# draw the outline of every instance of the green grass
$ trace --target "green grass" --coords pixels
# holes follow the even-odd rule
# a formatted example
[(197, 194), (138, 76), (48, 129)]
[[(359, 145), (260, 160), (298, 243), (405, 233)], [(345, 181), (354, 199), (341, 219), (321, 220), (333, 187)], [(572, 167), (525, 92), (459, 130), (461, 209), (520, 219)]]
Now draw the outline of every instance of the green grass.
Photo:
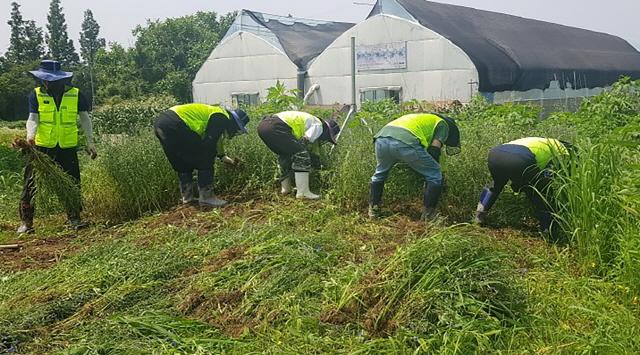
[(621, 284), (575, 275), (571, 251), (548, 245), (534, 235), (464, 226), (448, 228), (424, 225), (399, 217), (372, 223), (355, 214), (345, 215), (331, 205), (317, 204), (312, 207), (289, 199), (283, 203), (261, 203), (257, 209), (250, 203), (233, 206), (225, 211), (193, 213), (185, 210), (150, 217), (111, 230), (99, 227), (80, 233), (72, 243), (80, 249), (46, 269), (18, 272), (0, 268), (0, 330), (19, 343), (19, 350), (29, 353), (68, 353), (275, 352), (376, 352), (380, 351), (465, 353), (474, 352), (622, 352), (640, 350), (640, 309), (631, 292)]
[[(15, 344), (22, 353), (378, 353), (640, 353), (640, 226), (640, 200), (637, 110), (633, 105), (633, 90), (623, 85), (583, 106), (579, 112), (558, 114), (543, 122), (536, 107), (514, 105), (494, 106), (477, 100), (465, 108), (450, 108), (459, 119), (463, 140), (463, 153), (442, 160), (448, 187), (440, 206), (445, 218), (431, 225), (418, 222), (422, 179), (404, 167), (397, 167), (385, 189), (385, 218), (374, 222), (365, 218), (369, 180), (375, 166), (370, 132), (358, 123), (352, 124), (331, 156), (325, 152), (326, 168), (315, 175), (314, 189), (323, 190), (324, 200), (305, 203), (278, 195), (274, 182), (277, 175), (276, 158), (254, 134), (229, 141), (228, 153), (244, 161), (238, 170), (216, 165), (216, 190), (234, 203), (224, 209), (207, 212), (175, 207), (178, 197), (176, 178), (152, 134), (100, 137), (98, 160), (90, 161), (81, 154), (85, 211), (95, 225), (78, 233), (65, 230), (55, 205), (40, 209), (36, 223), (38, 234), (17, 240), (25, 245), (23, 252), (1, 255), (0, 274), (0, 352)], [(577, 142), (577, 159), (557, 170), (557, 213), (567, 244), (549, 243), (532, 228), (531, 212), (524, 198), (505, 191), (492, 212), (490, 229), (467, 225), (481, 189), (489, 180), (485, 158), (490, 147), (528, 134), (568, 139)], [(0, 128), (0, 242), (14, 242), (15, 208), (20, 190), (22, 161), (7, 144), (23, 131)], [(361, 114), (375, 131), (393, 117), (417, 108), (417, 102), (398, 107), (388, 102), (366, 106)], [(596, 126), (608, 109), (616, 115), (615, 127), (590, 140), (585, 138), (597, 130), (584, 119), (593, 115)], [(274, 108), (267, 105), (255, 109), (251, 128)]]

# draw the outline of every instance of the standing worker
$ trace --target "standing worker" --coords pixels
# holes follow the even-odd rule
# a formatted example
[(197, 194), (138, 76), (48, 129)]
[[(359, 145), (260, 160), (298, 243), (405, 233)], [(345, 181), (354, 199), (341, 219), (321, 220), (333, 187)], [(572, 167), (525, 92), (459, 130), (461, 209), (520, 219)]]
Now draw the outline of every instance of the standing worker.
[(421, 219), (426, 221), (434, 219), (437, 215), (436, 209), (443, 187), (443, 180), (441, 168), (439, 163), (442, 147), (446, 146), (448, 155), (458, 154), (460, 150), (460, 133), (454, 119), (436, 114), (418, 113), (403, 116), (389, 123), (374, 137), (377, 166), (370, 185), (369, 212), (369, 218), (379, 218), (380, 210), (385, 183), (390, 171), (398, 162), (402, 162), (423, 176), (425, 180), (425, 187), (423, 195), (423, 210)]
[(475, 223), (485, 224), (488, 212), (497, 200), (504, 187), (510, 180), (513, 192), (524, 192), (534, 206), (541, 230), (549, 232), (552, 222), (552, 215), (550, 207), (546, 199), (549, 195), (549, 187), (552, 175), (549, 169), (555, 157), (568, 156), (571, 144), (554, 139), (535, 137), (529, 137), (516, 140), (496, 147), (490, 150), (488, 157), (488, 167), (494, 183), (484, 188), (481, 194), (475, 217)]
[(301, 199), (320, 199), (319, 195), (312, 193), (309, 186), (309, 177), (312, 166), (319, 165), (320, 143), (329, 142), (336, 145), (336, 137), (340, 130), (338, 123), (334, 120), (325, 121), (305, 112), (293, 111), (286, 111), (265, 118), (258, 124), (258, 134), (268, 148), (278, 155), (278, 161), (281, 172), (281, 194), (290, 194), (293, 190), (291, 174), (295, 176), (296, 198)]
[(243, 110), (229, 111), (219, 106), (214, 106), (203, 104), (193, 103), (175, 106), (161, 113), (154, 123), (154, 130), (173, 169), (178, 173), (180, 190), (183, 204), (195, 202), (193, 172), (197, 169), (197, 181), (199, 193), (199, 204), (204, 207), (223, 207), (227, 202), (215, 196), (213, 186), (215, 157), (220, 158), (222, 162), (231, 166), (237, 165), (237, 160), (231, 158), (226, 155), (224, 149), (224, 138), (230, 139), (239, 134), (247, 134), (246, 126), (250, 119)]
[[(41, 83), (29, 96), (29, 115), (26, 126), (27, 130), (27, 142), (38, 150), (46, 154), (67, 174), (72, 177), (76, 184), (80, 185), (80, 171), (77, 153), (78, 139), (78, 118), (86, 139), (86, 149), (92, 159), (96, 158), (97, 154), (93, 141), (93, 130), (90, 116), (91, 104), (78, 88), (71, 86), (71, 79), (74, 73), (62, 71), (60, 63), (52, 60), (43, 60), (38, 70), (30, 71), (31, 75)], [(32, 164), (27, 164), (25, 171), (23, 191), (21, 197), (19, 211), (22, 223), (16, 232), (20, 234), (34, 232), (33, 221), (35, 212), (34, 197), (36, 192), (35, 173)], [(80, 218), (81, 206), (76, 209), (66, 211), (69, 223), (72, 227), (78, 229), (87, 225)]]

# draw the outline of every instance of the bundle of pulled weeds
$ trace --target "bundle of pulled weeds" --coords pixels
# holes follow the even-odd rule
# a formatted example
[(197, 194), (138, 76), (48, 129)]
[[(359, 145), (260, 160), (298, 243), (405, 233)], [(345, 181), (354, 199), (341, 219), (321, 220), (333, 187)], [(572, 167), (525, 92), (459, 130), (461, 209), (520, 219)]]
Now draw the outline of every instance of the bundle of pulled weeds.
[(64, 172), (59, 165), (52, 160), (48, 155), (40, 151), (34, 146), (25, 140), (20, 138), (16, 138), (12, 145), (14, 149), (18, 150), (25, 159), (26, 163), (31, 165), (34, 171), (36, 185), (40, 201), (47, 201), (47, 197), (56, 196), (66, 211), (80, 211), (82, 203), (81, 191), (79, 187), (72, 177)]

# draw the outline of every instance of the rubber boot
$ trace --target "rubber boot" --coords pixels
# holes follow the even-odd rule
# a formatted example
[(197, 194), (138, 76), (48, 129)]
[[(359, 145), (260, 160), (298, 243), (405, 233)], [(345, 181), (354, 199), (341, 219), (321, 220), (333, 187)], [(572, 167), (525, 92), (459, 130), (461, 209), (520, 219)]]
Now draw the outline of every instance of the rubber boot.
[(440, 196), (442, 192), (442, 186), (434, 184), (427, 184), (424, 190), (423, 199), (423, 203), (424, 205), (421, 220), (426, 221), (432, 221), (438, 217), (436, 209)]
[(492, 206), (495, 201), (495, 196), (490, 189), (485, 187), (482, 192), (480, 196), (480, 201), (479, 201), (474, 219), (474, 223), (482, 225), (486, 223), (486, 219), (489, 210)]
[(21, 202), (19, 209), (19, 213), (21, 221), (21, 226), (16, 230), (17, 234), (29, 234), (35, 232), (33, 225), (34, 207), (27, 203)]
[(551, 212), (547, 211), (542, 211), (538, 213), (538, 217), (540, 228), (541, 231), (545, 233), (549, 233), (551, 229), (552, 222), (553, 220)]
[(179, 186), (181, 194), (181, 202), (184, 204), (189, 204), (195, 202), (196, 200), (194, 193), (194, 186), (193, 182), (187, 183), (180, 182)]
[(370, 185), (369, 206), (368, 215), (369, 218), (374, 219), (380, 218), (381, 214), (380, 209), (381, 211), (381, 205), (384, 188), (384, 182), (371, 182)]
[(69, 213), (68, 214), (68, 224), (71, 229), (78, 230), (83, 229), (88, 227), (88, 223), (82, 220), (80, 216), (80, 212), (71, 212)]
[(296, 195), (296, 199), (303, 199), (316, 200), (320, 198), (320, 196), (315, 194), (310, 191), (309, 184), (309, 176), (310, 176), (309, 172), (295, 172), (295, 182), (297, 190)]
[(474, 218), (473, 223), (477, 224), (482, 225), (486, 224), (486, 221), (488, 212), (482, 211), (476, 211)]
[(293, 190), (292, 181), (291, 177), (286, 177), (285, 179), (281, 180), (281, 194), (285, 195), (290, 194)]
[(205, 207), (210, 207), (217, 208), (225, 206), (227, 203), (227, 201), (220, 199), (215, 196), (213, 186), (208, 186), (206, 187), (199, 187), (199, 202), (200, 206)]

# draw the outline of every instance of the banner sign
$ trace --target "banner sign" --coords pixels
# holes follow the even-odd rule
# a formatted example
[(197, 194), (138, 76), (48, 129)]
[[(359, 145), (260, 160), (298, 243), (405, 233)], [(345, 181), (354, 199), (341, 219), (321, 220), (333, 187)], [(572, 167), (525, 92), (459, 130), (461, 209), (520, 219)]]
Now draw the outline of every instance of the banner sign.
[(406, 42), (395, 42), (397, 43), (392, 43), (372, 45), (364, 45), (356, 47), (356, 59), (358, 71), (385, 70), (386, 69), (407, 69), (407, 47)]

